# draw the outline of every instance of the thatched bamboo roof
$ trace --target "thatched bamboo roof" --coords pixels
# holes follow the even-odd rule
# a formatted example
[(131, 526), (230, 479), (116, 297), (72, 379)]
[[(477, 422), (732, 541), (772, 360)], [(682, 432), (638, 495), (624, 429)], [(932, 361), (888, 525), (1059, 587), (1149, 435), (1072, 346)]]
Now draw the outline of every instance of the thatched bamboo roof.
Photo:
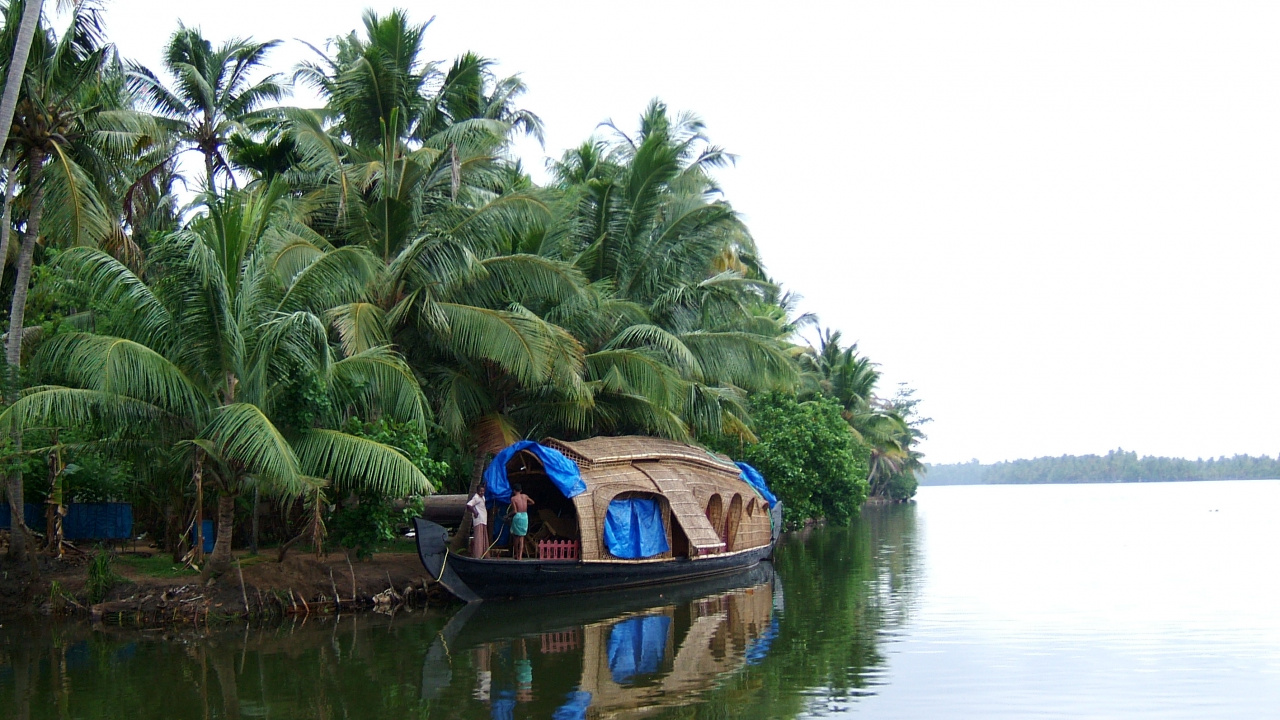
[(600, 436), (578, 441), (569, 442), (556, 439), (545, 439), (542, 444), (560, 451), (584, 469), (610, 464), (657, 460), (680, 460), (737, 477), (740, 470), (727, 458), (700, 447), (662, 438), (639, 436), (627, 436), (609, 437)]

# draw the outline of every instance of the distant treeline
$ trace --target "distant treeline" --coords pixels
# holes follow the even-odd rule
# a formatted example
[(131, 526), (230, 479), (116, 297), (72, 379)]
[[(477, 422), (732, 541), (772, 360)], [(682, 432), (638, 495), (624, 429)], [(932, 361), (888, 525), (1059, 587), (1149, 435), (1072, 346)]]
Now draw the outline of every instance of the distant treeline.
[(1101, 456), (1097, 455), (1044, 457), (981, 465), (977, 460), (954, 464), (926, 464), (927, 472), (919, 479), (922, 485), (1084, 483), (1097, 482), (1146, 482), (1280, 478), (1280, 459), (1265, 456), (1257, 457), (1245, 455), (1194, 460), (1152, 456), (1139, 457), (1136, 453), (1118, 449)]

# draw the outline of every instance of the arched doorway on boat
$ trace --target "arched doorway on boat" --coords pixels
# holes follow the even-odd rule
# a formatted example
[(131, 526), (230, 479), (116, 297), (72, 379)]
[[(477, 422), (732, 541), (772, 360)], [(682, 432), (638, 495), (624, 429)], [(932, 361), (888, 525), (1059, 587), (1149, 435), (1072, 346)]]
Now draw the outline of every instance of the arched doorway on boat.
[[(668, 499), (657, 493), (637, 491), (622, 491), (613, 496), (606, 507), (602, 531), (603, 547), (612, 559), (647, 559), (672, 557), (673, 543), (673, 524)], [(687, 553), (687, 539), (685, 545)]]
[[(528, 511), (529, 523), (524, 558), (577, 559), (580, 555), (580, 532), (576, 508), (549, 476), (538, 457), (528, 450), (520, 450), (506, 462), (507, 479), (513, 491), (518, 489), (530, 497), (532, 503)], [(491, 520), (496, 539), (490, 557), (510, 557), (513, 547), (509, 530), (511, 509), (509, 503), (496, 503)]]

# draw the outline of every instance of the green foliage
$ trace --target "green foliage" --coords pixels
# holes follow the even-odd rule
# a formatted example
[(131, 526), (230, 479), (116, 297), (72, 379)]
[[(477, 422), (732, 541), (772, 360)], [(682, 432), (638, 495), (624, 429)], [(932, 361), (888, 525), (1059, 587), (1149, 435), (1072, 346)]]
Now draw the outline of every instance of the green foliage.
[(115, 559), (113, 553), (100, 548), (91, 558), (88, 566), (85, 590), (88, 601), (92, 604), (100, 603), (112, 588), (126, 581), (125, 579), (116, 573), (113, 567)]
[(349, 434), (376, 441), (400, 451), (428, 480), (435, 491), (440, 491), (446, 478), (450, 477), (451, 471), (449, 462), (438, 459), (441, 453), (432, 451), (432, 441), (443, 444), (443, 438), (437, 434), (435, 438), (429, 438), (429, 434), (414, 425), (386, 418), (371, 422), (364, 422), (357, 418), (351, 418), (342, 429)]
[(888, 482), (887, 487), (887, 495), (890, 499), (898, 501), (904, 501), (913, 498), (918, 488), (919, 483), (914, 472), (905, 472), (894, 475)]
[(125, 501), (135, 496), (136, 477), (131, 464), (127, 459), (111, 456), (96, 450), (74, 450), (68, 454), (74, 457), (74, 462), (67, 465), (64, 471), (64, 490), (68, 502), (91, 503), (100, 502)]
[(746, 443), (724, 438), (712, 439), (710, 447), (754, 466), (763, 474), (773, 491), (784, 504), (785, 521), (789, 527), (796, 527), (807, 519), (824, 518), (833, 524), (846, 524), (854, 515), (867, 496), (867, 468), (868, 450), (857, 441), (841, 414), (840, 404), (835, 399), (825, 398), (802, 402), (784, 394), (774, 393), (753, 398), (750, 405), (757, 442)]
[[(400, 529), (409, 525), (422, 511), (421, 498), (411, 498), (403, 508), (396, 509), (392, 496), (376, 490), (370, 485), (352, 496), (348, 502), (334, 511), (326, 522), (330, 535), (340, 546), (355, 549), (358, 557), (367, 559), (378, 546), (397, 537)], [(439, 490), (450, 473), (450, 465), (433, 457), (427, 434), (415, 425), (384, 418), (371, 422), (365, 422), (353, 417), (344, 426), (342, 430), (352, 436), (373, 441), (400, 451), (428, 480), (434, 490)]]
[(392, 501), (384, 495), (370, 490), (364, 490), (353, 497), (350, 502), (335, 510), (326, 522), (330, 536), (342, 547), (354, 549), (359, 559), (368, 559), (379, 546), (398, 537), (399, 532), (423, 511), (421, 499), (413, 499), (402, 508), (397, 509)]
[(116, 558), (117, 562), (140, 574), (161, 578), (176, 578), (189, 577), (199, 575), (198, 571), (180, 563), (176, 563), (166, 554), (161, 553), (146, 557), (139, 555), (122, 555)]

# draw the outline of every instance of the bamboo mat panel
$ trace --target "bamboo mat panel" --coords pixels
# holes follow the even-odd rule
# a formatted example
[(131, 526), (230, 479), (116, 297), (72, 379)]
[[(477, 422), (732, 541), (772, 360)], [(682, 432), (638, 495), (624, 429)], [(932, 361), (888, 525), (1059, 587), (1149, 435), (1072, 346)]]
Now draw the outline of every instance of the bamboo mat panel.
[(691, 546), (702, 552), (717, 552), (723, 550), (725, 545), (705, 515), (703, 509), (676, 470), (660, 463), (646, 463), (638, 469), (650, 478), (668, 500), (672, 513), (680, 523)]

